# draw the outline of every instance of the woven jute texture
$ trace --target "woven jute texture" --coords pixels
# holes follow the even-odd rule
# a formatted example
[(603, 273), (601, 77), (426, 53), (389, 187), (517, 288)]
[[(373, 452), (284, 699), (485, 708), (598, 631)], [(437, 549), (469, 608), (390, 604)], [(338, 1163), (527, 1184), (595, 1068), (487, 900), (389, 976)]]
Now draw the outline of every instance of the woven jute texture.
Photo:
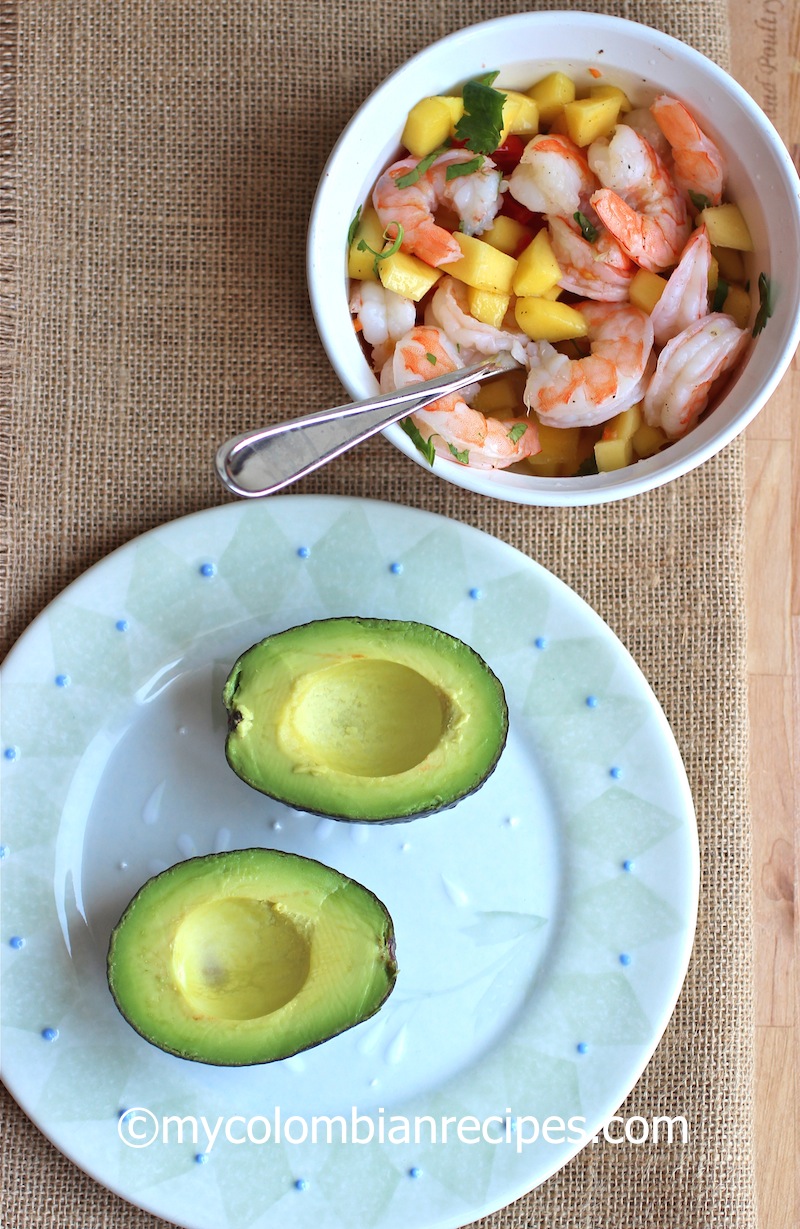
[[(16, 162), (5, 160), (0, 200), (0, 333), (6, 649), (48, 601), (84, 569), (130, 538), (174, 517), (224, 502), (210, 464), (217, 443), (240, 430), (343, 400), (309, 316), (304, 274), (305, 233), (313, 192), (326, 157), (349, 116), (372, 89), (411, 53), (460, 26), (518, 10), (518, 0), (316, 2), (306, 0), (48, 0), (3, 13), (4, 86), (0, 104), (5, 135), (16, 137)], [(663, 490), (617, 505), (586, 510), (528, 509), (471, 495), (432, 476), (378, 439), (299, 485), (298, 490), (374, 497), (439, 512), (490, 532), (543, 563), (589, 601), (629, 648), (658, 693), (686, 762), (698, 812), (702, 861), (699, 927), (690, 971), (671, 1024), (621, 1114), (685, 1116), (690, 1140), (644, 1146), (601, 1144), (585, 1148), (564, 1170), (519, 1203), (479, 1222), (486, 1229), (714, 1229), (755, 1225), (751, 1143), (752, 1010), (743, 593), (743, 456), (740, 444)], [(9, 1097), (3, 1098), (2, 1224), (14, 1229), (150, 1229), (161, 1223), (94, 1184), (51, 1147)], [(728, 45), (724, 0), (630, 0), (596, 7), (661, 28), (726, 64)], [(16, 62), (17, 95), (8, 86)]]

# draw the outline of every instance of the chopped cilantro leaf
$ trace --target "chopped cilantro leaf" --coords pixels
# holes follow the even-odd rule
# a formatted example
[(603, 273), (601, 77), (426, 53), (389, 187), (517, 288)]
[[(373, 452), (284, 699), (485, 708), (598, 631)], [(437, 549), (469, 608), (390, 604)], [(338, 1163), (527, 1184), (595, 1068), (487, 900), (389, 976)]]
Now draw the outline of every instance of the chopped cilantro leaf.
[(710, 200), (705, 195), (689, 189), (689, 196), (693, 205), (699, 212), (710, 206)]
[[(373, 271), (378, 277), (378, 265), (380, 261), (388, 258), (399, 250), (404, 236), (404, 229), (399, 222), (391, 222), (383, 232), (383, 238), (392, 246), (379, 252), (374, 249), (363, 239), (357, 244), (357, 251), (369, 251), (375, 258), (373, 264)], [(392, 227), (396, 228), (396, 234), (393, 239), (389, 231)]]
[(724, 279), (719, 278), (715, 291), (712, 304), (712, 312), (722, 312), (729, 290), (729, 285)]
[(527, 424), (521, 422), (514, 425), (508, 432), (508, 437), (511, 443), (514, 444), (522, 437), (527, 429)]
[(347, 245), (349, 249), (355, 238), (360, 220), (362, 211), (362, 207), (360, 204), (349, 226), (347, 238)]
[(447, 142), (423, 158), (409, 171), (395, 179), (396, 186), (400, 189), (415, 185), (420, 178), (430, 167), (439, 156), (447, 151), (450, 146), (450, 142)]
[(772, 291), (769, 280), (764, 273), (759, 273), (758, 284), (760, 300), (760, 305), (756, 317), (752, 333), (755, 338), (764, 328), (768, 319), (773, 313)]
[(580, 227), (581, 233), (583, 238), (590, 243), (596, 242), (599, 233), (597, 229), (581, 211), (576, 211), (573, 215), (574, 219)]
[(465, 465), (469, 464), (469, 450), (467, 449), (460, 451), (452, 444), (448, 443), (449, 450), (456, 460)]
[[(503, 105), (506, 100), (506, 95), (496, 90), (484, 78), (467, 82), (463, 88), (462, 94), (465, 110), (463, 115), (456, 126), (455, 134), (457, 139), (463, 141), (468, 149), (477, 154), (491, 154), (499, 145), (503, 122)], [(493, 82), (496, 73), (490, 77)]]
[(453, 163), (447, 166), (444, 179), (448, 182), (456, 178), (468, 175), (479, 170), (483, 164), (485, 158), (481, 155), (477, 155), (476, 157), (465, 162), (457, 163)]
[(426, 352), (426, 358), (432, 365), (436, 365), (437, 359), (435, 355), (429, 352)]
[(426, 441), (411, 418), (407, 418), (400, 421), (400, 426), (409, 437), (431, 466), (433, 466), (435, 455), (435, 449), (431, 437)]

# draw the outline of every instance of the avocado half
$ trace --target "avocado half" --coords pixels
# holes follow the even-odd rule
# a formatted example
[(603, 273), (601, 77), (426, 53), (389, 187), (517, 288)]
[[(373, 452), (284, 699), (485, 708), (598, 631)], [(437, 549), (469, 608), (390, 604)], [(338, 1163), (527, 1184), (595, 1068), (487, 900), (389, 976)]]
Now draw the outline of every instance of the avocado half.
[(253, 848), (195, 858), (178, 864), (149, 880), (134, 897), (111, 935), (107, 964), (108, 985), (121, 1014), (148, 1042), (172, 1054), (203, 1063), (226, 1066), (259, 1064), (278, 1060), (317, 1045), (371, 1017), (393, 990), (397, 972), (392, 919), (382, 902), (364, 886), (316, 860), (276, 850)]
[(413, 819), (450, 807), (480, 787), (495, 768), (507, 739), (508, 713), (503, 687), (484, 660), (463, 641), (423, 623), (375, 618), (348, 617), (314, 621), (267, 637), (241, 654), (230, 674), (222, 694), (230, 722), (225, 755), (234, 772), (252, 787), (295, 808), (343, 820), (382, 822)]

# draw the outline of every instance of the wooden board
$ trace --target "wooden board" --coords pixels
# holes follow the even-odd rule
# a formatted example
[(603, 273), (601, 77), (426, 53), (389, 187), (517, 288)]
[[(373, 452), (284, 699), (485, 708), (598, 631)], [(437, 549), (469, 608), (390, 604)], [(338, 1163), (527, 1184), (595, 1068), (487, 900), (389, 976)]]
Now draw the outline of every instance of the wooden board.
[[(800, 841), (793, 771), (800, 725), (800, 569), (797, 565), (795, 532), (800, 520), (800, 361), (796, 355), (791, 369), (773, 399), (746, 432), (749, 680), (753, 830), (753, 881), (755, 916), (756, 1059), (756, 1169), (761, 1229), (793, 1229), (800, 1221), (800, 1045), (797, 957), (800, 949), (794, 905), (798, 876)], [(796, 165), (800, 159), (800, 6), (796, 0), (729, 0), (733, 74), (771, 118), (790, 150)]]

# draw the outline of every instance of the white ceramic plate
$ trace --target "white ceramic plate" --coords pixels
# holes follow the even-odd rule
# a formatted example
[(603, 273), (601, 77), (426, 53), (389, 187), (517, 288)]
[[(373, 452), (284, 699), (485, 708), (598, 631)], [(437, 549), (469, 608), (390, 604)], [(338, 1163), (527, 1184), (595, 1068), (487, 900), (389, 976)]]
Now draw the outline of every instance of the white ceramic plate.
[[(328, 1229), (353, 1225), (419, 1229), (461, 1225), (512, 1200), (560, 1168), (614, 1112), (642, 1071), (667, 1023), (685, 973), (695, 924), (698, 866), (695, 819), (683, 767), (665, 718), (638, 668), (602, 621), (560, 581), (505, 544), (444, 518), (379, 502), (292, 496), (216, 508), (157, 529), (121, 549), (76, 581), (31, 625), (3, 666), (2, 1078), (33, 1120), (73, 1162), (127, 1199), (187, 1229)], [(109, 929), (148, 876), (192, 854), (260, 844), (310, 854), (357, 878), (383, 898), (395, 920), (400, 973), (395, 991), (377, 1016), (314, 1050), (272, 1066), (228, 1070), (189, 1063), (148, 1046), (117, 1014), (104, 981)], [(237, 653), (267, 633), (314, 618), (350, 613), (427, 621), (466, 640), (486, 658), (506, 687), (511, 718), (509, 744), (485, 788), (450, 811), (405, 825), (349, 825), (287, 810), (249, 789), (225, 765), (222, 683)], [(209, 1150), (202, 1118), (218, 1135)]]

